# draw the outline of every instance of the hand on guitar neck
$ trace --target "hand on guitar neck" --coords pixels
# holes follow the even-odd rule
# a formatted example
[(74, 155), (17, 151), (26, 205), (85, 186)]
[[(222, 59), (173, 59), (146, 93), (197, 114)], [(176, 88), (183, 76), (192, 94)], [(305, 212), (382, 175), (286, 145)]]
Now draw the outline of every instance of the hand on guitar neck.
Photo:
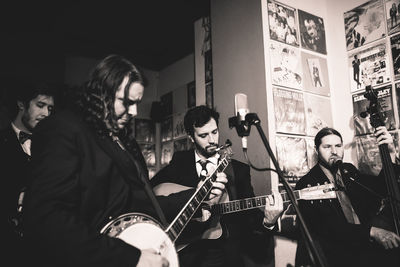
[[(210, 192), (206, 201), (203, 201), (206, 203), (210, 205), (214, 204), (219, 203), (222, 195), (225, 189), (225, 184), (228, 182), (226, 174), (222, 172), (220, 172), (216, 174), (216, 178), (214, 183), (213, 181), (213, 186)], [(197, 188), (201, 187), (202, 186), (204, 182), (202, 181), (198, 184)]]
[(276, 191), (272, 191), (272, 195), (268, 195), (266, 198), (266, 202), (264, 210), (264, 219), (263, 224), (268, 227), (270, 227), (274, 225), (278, 219), (282, 214), (284, 210), (283, 207), (283, 201), (282, 197), (280, 193)]

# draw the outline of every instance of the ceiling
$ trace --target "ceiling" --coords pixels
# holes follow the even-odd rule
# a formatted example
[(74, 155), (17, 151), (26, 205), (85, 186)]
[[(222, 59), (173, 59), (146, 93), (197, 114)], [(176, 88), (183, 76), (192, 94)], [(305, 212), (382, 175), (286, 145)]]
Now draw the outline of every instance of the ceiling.
[(159, 71), (174, 62), (194, 52), (194, 28), (193, 23), (201, 17), (209, 14), (209, 0), (114, 0), (110, 1), (96, 0), (81, 0), (23, 1), (8, 1), (7, 8), (2, 7), (0, 19), (6, 50), (5, 56), (11, 56), (15, 53), (39, 53), (42, 58), (58, 55), (100, 58), (112, 53), (120, 54), (130, 59), (136, 64), (152, 70)]

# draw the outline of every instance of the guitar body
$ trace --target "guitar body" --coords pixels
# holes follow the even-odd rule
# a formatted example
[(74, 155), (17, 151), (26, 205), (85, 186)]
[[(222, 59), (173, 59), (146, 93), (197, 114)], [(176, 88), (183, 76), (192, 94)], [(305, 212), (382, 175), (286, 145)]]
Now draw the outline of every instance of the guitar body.
[(167, 259), (170, 267), (179, 267), (178, 256), (173, 242), (164, 230), (161, 224), (153, 218), (147, 215), (140, 213), (127, 213), (116, 218), (103, 227), (100, 233), (113, 237), (118, 238), (135, 247), (142, 250), (145, 249), (154, 249)]

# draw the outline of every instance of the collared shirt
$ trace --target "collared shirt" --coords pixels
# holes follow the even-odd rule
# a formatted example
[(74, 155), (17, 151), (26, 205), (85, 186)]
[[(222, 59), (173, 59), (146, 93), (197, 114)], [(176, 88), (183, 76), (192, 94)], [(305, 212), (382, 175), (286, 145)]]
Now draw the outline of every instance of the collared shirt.
[[(30, 156), (31, 154), (31, 140), (29, 139), (22, 144), (20, 144), (24, 152)], [(18, 141), (19, 139), (19, 134), (21, 131), (21, 130), (17, 128), (15, 124), (12, 122), (11, 121), (11, 125), (13, 129), (16, 134)]]
[[(208, 175), (209, 174), (210, 174), (216, 169), (218, 165), (218, 161), (220, 157), (220, 154), (217, 153), (211, 157), (207, 158), (208, 163), (206, 166)], [(195, 151), (195, 154), (196, 170), (199, 177), (202, 169), (201, 164), (198, 162), (204, 160), (198, 155), (197, 151)]]

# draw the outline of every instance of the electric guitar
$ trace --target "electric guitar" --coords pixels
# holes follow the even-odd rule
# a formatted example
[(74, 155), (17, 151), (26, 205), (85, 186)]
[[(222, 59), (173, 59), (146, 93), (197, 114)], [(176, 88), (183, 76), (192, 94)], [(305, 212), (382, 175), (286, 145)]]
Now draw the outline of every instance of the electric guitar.
[(178, 267), (179, 265), (177, 250), (174, 243), (182, 232), (197, 210), (206, 198), (213, 186), (213, 183), (216, 179), (217, 172), (223, 172), (229, 164), (232, 154), (231, 143), (228, 139), (225, 144), (216, 149), (221, 155), (219, 163), (216, 169), (200, 183), (193, 195), (166, 229), (157, 220), (143, 213), (130, 213), (124, 214), (116, 218), (105, 225), (100, 232), (109, 236), (118, 238), (140, 249), (155, 249), (161, 255), (167, 259), (170, 267)]
[[(230, 201), (224, 201), (224, 196), (227, 196), (226, 191), (222, 197), (222, 203), (215, 204), (207, 207), (203, 207), (203, 208), (211, 211), (211, 218), (210, 227), (205, 231), (201, 237), (203, 239), (218, 239), (222, 234), (222, 228), (219, 222), (219, 217), (222, 215), (263, 207), (266, 205), (266, 197), (271, 197), (274, 195), (266, 195)], [(336, 192), (333, 184), (330, 183), (326, 184), (310, 187), (294, 191), (294, 194), (297, 200), (313, 200), (332, 199), (336, 198)], [(167, 196), (167, 195), (189, 189), (190, 187), (185, 186), (173, 183), (163, 183), (153, 188), (156, 195), (160, 195)], [(286, 191), (281, 193), (284, 205), (290, 204), (290, 200)], [(182, 248), (189, 244), (185, 244)]]

